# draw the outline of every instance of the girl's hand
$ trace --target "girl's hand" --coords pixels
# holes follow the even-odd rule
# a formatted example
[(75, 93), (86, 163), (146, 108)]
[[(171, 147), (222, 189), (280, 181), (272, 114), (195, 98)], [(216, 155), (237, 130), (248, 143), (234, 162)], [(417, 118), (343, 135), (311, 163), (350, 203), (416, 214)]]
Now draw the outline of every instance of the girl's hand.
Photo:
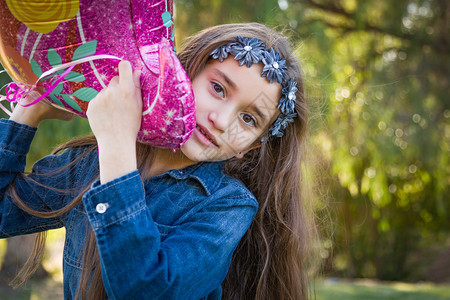
[[(76, 116), (74, 113), (60, 109), (49, 103), (47, 100), (44, 99), (39, 102), (30, 106), (26, 107), (19, 104), (12, 106), (12, 113), (10, 119), (16, 122), (24, 124), (35, 127), (37, 127), (41, 121), (48, 119), (55, 119), (67, 121), (72, 120)], [(30, 94), (27, 98), (21, 100), (21, 104), (25, 105), (31, 102), (41, 96), (35, 92)]]
[(142, 103), (140, 85), (140, 71), (132, 72), (131, 64), (127, 61), (121, 61), (119, 64), (119, 76), (114, 78), (110, 81), (109, 86), (101, 91), (95, 98), (90, 101), (87, 111), (87, 116), (92, 130), (97, 139), (98, 145), (100, 169), (100, 179), (101, 183), (105, 183), (130, 172), (136, 169), (136, 143), (137, 135), (141, 125), (142, 111)]
[(142, 115), (142, 103), (140, 85), (140, 71), (132, 72), (131, 64), (127, 61), (121, 61), (119, 64), (119, 76), (112, 78), (107, 88), (103, 89), (95, 98), (91, 100), (86, 113), (92, 130), (98, 142), (107, 144), (114, 143), (130, 143), (134, 144), (136, 142), (137, 134), (140, 128)]

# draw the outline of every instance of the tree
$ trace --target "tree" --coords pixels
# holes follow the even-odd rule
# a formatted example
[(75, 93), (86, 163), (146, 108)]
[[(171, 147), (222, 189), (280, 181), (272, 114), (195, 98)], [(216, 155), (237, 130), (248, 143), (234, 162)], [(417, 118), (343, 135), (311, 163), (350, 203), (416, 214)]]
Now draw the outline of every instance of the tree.
[(309, 37), (305, 45), (308, 65), (317, 76), (327, 98), (327, 130), (318, 132), (313, 140), (326, 149), (324, 157), (331, 164), (332, 172), (329, 183), (340, 183), (333, 186), (336, 206), (335, 266), (348, 276), (373, 276), (383, 279), (423, 279), (424, 265), (431, 257), (422, 256), (430, 246), (440, 243), (448, 243), (449, 224), (448, 179), (449, 124), (450, 112), (447, 97), (449, 86), (449, 59), (448, 18), (450, 7), (449, 1), (354, 1), (340, 0), (330, 1), (306, 0), (292, 2), (291, 14), (300, 16), (294, 24), (300, 35)]

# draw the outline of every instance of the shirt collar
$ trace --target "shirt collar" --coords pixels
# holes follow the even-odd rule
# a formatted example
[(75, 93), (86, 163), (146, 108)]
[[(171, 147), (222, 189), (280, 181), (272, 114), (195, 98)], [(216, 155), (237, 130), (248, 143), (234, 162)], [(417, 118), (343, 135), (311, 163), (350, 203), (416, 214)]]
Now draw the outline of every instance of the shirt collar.
[(225, 176), (223, 172), (223, 162), (202, 162), (183, 169), (175, 170), (169, 170), (166, 174), (176, 179), (180, 180), (184, 180), (190, 178), (197, 180), (201, 184), (204, 189), (207, 196), (210, 196), (218, 186), (222, 180), (223, 177)]

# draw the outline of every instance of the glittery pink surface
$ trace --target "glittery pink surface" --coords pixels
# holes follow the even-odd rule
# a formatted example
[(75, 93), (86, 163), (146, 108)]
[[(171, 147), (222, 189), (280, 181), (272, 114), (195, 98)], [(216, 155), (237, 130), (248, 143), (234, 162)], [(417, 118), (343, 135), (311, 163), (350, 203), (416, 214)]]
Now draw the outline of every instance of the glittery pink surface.
[[(169, 148), (179, 148), (190, 136), (195, 127), (195, 110), (194, 97), (190, 81), (174, 52), (172, 39), (173, 19), (162, 18), (162, 14), (168, 11), (172, 16), (173, 6), (172, 0), (161, 1), (149, 0), (79, 0), (79, 11), (67, 21), (62, 20), (55, 29), (47, 33), (36, 32), (20, 21), (21, 9), (13, 15), (8, 6), (6, 0), (0, 0), (0, 42), (0, 58), (5, 68), (14, 80), (34, 84), (33, 80), (39, 77), (31, 63), (37, 63), (43, 72), (55, 67), (55, 63), (50, 64), (52, 58), (59, 56), (62, 64), (70, 62), (80, 46), (87, 43), (94, 45), (94, 51), (89, 55), (113, 55), (130, 61), (134, 69), (142, 69), (141, 82), (143, 106), (142, 126), (138, 136), (139, 141), (158, 147)], [(77, 91), (81, 89), (97, 92), (107, 86), (111, 78), (118, 75), (117, 66), (119, 61), (112, 59), (100, 59), (78, 64), (73, 70), (83, 75), (85, 80), (64, 80), (60, 90), (55, 90), (53, 94), (63, 106), (84, 118), (89, 100), (77, 96)], [(56, 79), (58, 75), (42, 80), (41, 92), (46, 90)], [(66, 101), (71, 99), (76, 102), (75, 106)], [(78, 0), (66, 0), (72, 4)], [(55, 13), (60, 8), (55, 7)]]

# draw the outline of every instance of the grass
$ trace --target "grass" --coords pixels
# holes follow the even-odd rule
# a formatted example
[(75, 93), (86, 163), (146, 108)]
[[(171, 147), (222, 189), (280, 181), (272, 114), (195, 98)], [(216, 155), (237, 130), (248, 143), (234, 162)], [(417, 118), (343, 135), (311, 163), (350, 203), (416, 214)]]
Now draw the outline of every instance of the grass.
[[(416, 284), (399, 282), (382, 282), (371, 280), (355, 280), (327, 279), (316, 283), (316, 300), (373, 300), (377, 299), (390, 300), (437, 300), (450, 299), (450, 285), (439, 285), (428, 283), (420, 283)], [(40, 280), (34, 280), (30, 281), (23, 287), (15, 291), (8, 287), (0, 284), (0, 298), (3, 300), (58, 300), (63, 299), (62, 284), (52, 279)]]
[(430, 283), (422, 283), (386, 282), (382, 282), (362, 279), (356, 280), (350, 280), (327, 279), (316, 283), (316, 292), (317, 300), (373, 300), (377, 299), (402, 300), (437, 300), (450, 299), (450, 285), (438, 285)]

